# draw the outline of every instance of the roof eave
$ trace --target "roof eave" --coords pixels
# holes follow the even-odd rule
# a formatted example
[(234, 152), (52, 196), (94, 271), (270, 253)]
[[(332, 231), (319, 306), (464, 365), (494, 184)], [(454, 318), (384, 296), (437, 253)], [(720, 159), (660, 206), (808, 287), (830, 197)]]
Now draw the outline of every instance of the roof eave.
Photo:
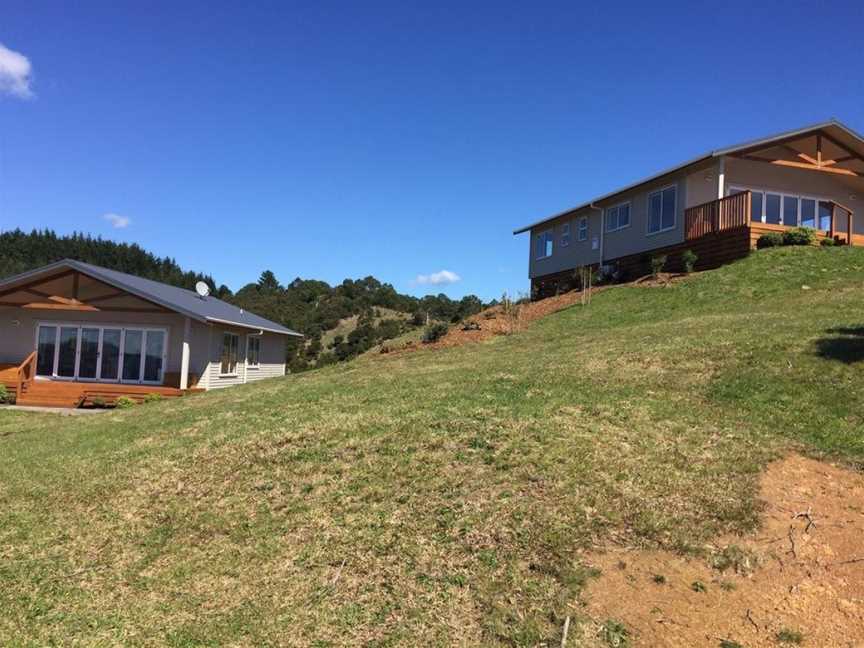
[(272, 333), (277, 334), (301, 338), (306, 337), (302, 334), (288, 329), (282, 330), (247, 323), (211, 317), (207, 317), (205, 321), (209, 323), (214, 323), (230, 325), (251, 330), (259, 330)]

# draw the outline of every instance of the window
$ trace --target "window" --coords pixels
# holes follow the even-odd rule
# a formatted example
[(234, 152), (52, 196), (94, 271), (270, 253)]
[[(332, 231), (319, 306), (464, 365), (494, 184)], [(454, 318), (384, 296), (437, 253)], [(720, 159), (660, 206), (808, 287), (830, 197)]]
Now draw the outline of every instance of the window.
[(677, 190), (675, 186), (671, 186), (651, 193), (648, 197), (648, 233), (653, 234), (673, 229), (676, 223), (677, 194)]
[(223, 336), (223, 345), (222, 349), (220, 375), (231, 375), (236, 374), (236, 369), (238, 357), (239, 340), (239, 336), (233, 333), (225, 332)]
[(537, 235), (535, 243), (535, 257), (538, 259), (546, 258), (551, 256), (553, 251), (553, 234), (552, 230), (547, 230)]
[(586, 241), (588, 238), (588, 217), (583, 217), (578, 220), (578, 231), (577, 236), (579, 241)]
[(606, 231), (611, 232), (630, 226), (630, 203), (624, 203), (613, 207), (607, 208), (605, 213)]
[[(763, 222), (787, 226), (801, 226), (826, 230), (830, 228), (831, 203), (827, 199), (816, 197), (791, 195), (769, 190), (750, 189), (752, 198), (751, 209), (751, 220), (755, 222)], [(733, 186), (728, 189), (729, 196), (749, 190), (742, 187)]]
[(247, 336), (247, 368), (258, 368), (260, 364), (260, 348), (261, 338), (257, 336)]
[(566, 247), (570, 244), (571, 230), (571, 226), (569, 222), (562, 225), (561, 242), (561, 247)]

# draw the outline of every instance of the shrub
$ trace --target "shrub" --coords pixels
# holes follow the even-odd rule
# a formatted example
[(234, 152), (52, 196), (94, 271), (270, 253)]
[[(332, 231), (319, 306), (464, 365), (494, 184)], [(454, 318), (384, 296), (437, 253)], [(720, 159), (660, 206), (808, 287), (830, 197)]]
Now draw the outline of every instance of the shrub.
[(130, 408), (136, 405), (136, 402), (131, 398), (127, 396), (121, 396), (115, 400), (115, 405), (117, 408), (124, 409)]
[(804, 227), (799, 227), (783, 232), (783, 244), (793, 246), (808, 246), (813, 244), (815, 237), (815, 230)]
[(92, 399), (91, 402), (94, 408), (106, 408), (106, 402), (104, 398), (97, 396)]
[(651, 257), (650, 261), (651, 273), (655, 277), (661, 272), (666, 264), (667, 260), (667, 255), (657, 255)]
[(682, 254), (682, 257), (681, 257), (685, 272), (689, 274), (693, 272), (696, 263), (698, 259), (698, 255), (690, 249), (686, 249)]
[(160, 394), (156, 393), (149, 393), (144, 396), (143, 400), (144, 404), (149, 403), (162, 401), (164, 397)]
[(0, 404), (6, 403), (11, 400), (11, 396), (6, 388), (5, 384), (0, 383)]
[(757, 248), (761, 249), (773, 247), (779, 247), (783, 245), (783, 235), (778, 232), (770, 232), (760, 236), (757, 242)]
[(436, 341), (443, 337), (448, 332), (449, 328), (446, 324), (440, 322), (432, 324), (426, 328), (422, 336), (422, 341), (425, 343), (431, 343)]
[(601, 626), (600, 633), (606, 644), (613, 648), (629, 648), (630, 644), (630, 634), (627, 628), (620, 621), (609, 619)]
[(820, 245), (824, 247), (833, 247), (837, 245), (837, 243), (835, 239), (830, 237), (825, 237), (827, 238), (824, 238), (820, 241)]
[(777, 633), (776, 638), (778, 642), (783, 643), (802, 644), (804, 638), (802, 633), (795, 630), (784, 628)]

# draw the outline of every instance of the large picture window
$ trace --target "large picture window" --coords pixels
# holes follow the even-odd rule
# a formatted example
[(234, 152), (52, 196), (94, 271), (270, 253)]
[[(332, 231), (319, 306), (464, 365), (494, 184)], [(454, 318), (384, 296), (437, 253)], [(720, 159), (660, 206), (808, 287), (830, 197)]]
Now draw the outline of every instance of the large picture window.
[(221, 366), (220, 371), (221, 375), (235, 375), (237, 371), (239, 340), (239, 336), (233, 333), (225, 332), (223, 336), (223, 344), (221, 358)]
[(677, 190), (675, 186), (672, 186), (650, 193), (648, 197), (648, 225), (647, 230), (649, 234), (653, 234), (673, 229), (676, 224), (677, 196)]
[(832, 205), (830, 199), (813, 196), (786, 194), (776, 191), (756, 189), (749, 189), (738, 186), (731, 186), (728, 192), (729, 196), (751, 190), (751, 221), (788, 226), (799, 226), (826, 230), (830, 229)]

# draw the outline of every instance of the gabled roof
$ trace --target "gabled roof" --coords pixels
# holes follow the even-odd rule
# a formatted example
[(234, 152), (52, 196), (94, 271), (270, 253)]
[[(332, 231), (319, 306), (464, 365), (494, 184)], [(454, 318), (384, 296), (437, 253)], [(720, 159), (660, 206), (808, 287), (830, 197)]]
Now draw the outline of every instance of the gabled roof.
[(47, 278), (65, 269), (73, 270), (167, 309), (181, 314), (203, 323), (218, 323), (290, 336), (303, 337), (300, 333), (211, 296), (202, 298), (195, 292), (136, 276), (71, 259), (66, 259), (0, 281), (0, 291), (11, 289), (20, 284), (26, 284), (43, 277)]
[(619, 194), (629, 191), (659, 179), (663, 177), (711, 159), (744, 151), (769, 146), (773, 143), (799, 136), (805, 136), (809, 133), (823, 130), (831, 133), (845, 144), (864, 156), (864, 137), (835, 119), (820, 123), (723, 148), (710, 151), (702, 155), (611, 192), (594, 198), (584, 203), (515, 230), (514, 235), (528, 231), (547, 222), (580, 210), (599, 202), (612, 198)]

